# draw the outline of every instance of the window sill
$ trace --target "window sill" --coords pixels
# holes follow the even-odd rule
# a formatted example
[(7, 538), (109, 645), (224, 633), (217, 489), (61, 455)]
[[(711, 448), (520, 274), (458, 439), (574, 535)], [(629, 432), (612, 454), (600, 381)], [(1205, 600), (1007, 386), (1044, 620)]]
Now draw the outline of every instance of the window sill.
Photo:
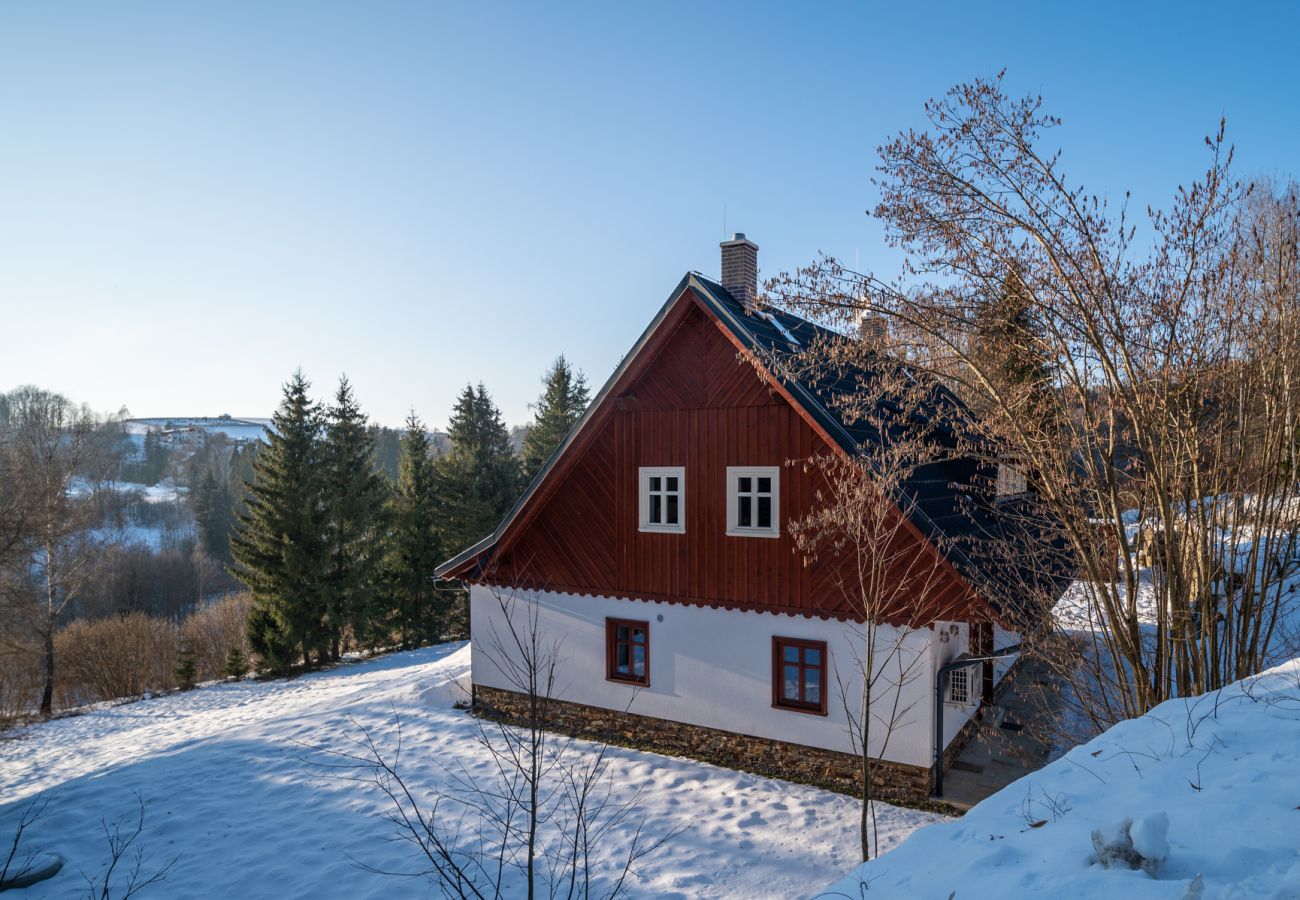
[(826, 708), (815, 708), (803, 706), (799, 706), (774, 702), (771, 707), (778, 710), (822, 716), (824, 717), (828, 715)]
[(1009, 504), (1029, 499), (1035, 496), (1033, 491), (1026, 490), (1021, 492), (997, 495), (994, 499), (994, 504)]
[(615, 676), (607, 675), (606, 680), (608, 682), (633, 687), (649, 687), (649, 683), (648, 679), (644, 680), (629, 678), (624, 678)]
[(731, 537), (751, 537), (775, 539), (780, 537), (780, 530), (741, 529), (735, 528), (726, 531), (726, 536)]
[(649, 525), (643, 524), (639, 526), (639, 531), (644, 533), (684, 534), (686, 530), (684, 525), (675, 526), (665, 525)]

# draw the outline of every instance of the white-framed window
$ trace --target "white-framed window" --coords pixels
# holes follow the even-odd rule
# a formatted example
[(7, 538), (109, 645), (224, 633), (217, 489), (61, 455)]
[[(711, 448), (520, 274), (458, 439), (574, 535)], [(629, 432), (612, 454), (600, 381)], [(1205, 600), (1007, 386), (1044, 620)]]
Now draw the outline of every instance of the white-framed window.
[(971, 674), (974, 667), (962, 667), (951, 670), (947, 673), (947, 692), (946, 701), (952, 704), (966, 706), (971, 702)]
[(684, 489), (685, 471), (683, 467), (643, 467), (639, 469), (640, 492), (640, 531), (650, 531), (680, 533), (685, 532), (684, 519), (685, 493)]
[(1028, 492), (1028, 483), (1024, 468), (1012, 460), (1003, 459), (998, 463), (995, 493), (995, 499), (1009, 499), (1021, 496)]
[(778, 537), (780, 533), (779, 510), (779, 467), (727, 467), (727, 535), (735, 536)]

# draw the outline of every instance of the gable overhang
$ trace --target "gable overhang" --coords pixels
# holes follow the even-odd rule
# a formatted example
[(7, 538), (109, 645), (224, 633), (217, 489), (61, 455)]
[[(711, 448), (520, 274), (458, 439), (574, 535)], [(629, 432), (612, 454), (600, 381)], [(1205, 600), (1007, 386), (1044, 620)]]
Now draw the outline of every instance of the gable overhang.
[[(612, 410), (614, 398), (641, 375), (661, 345), (693, 307), (698, 307), (720, 326), (722, 333), (772, 390), (779, 394), (833, 451), (850, 458), (856, 455), (857, 442), (804, 384), (775, 375), (759, 357), (761, 342), (736, 312), (716, 294), (711, 284), (693, 272), (683, 277), (640, 337), (493, 533), (436, 568), (435, 577), (445, 580), (479, 581), (541, 507), (563, 479), (567, 461), (576, 460)], [(923, 530), (922, 526), (939, 531), (920, 508), (914, 508), (911, 515), (903, 515), (905, 527), (921, 547), (968, 588), (968, 615), (955, 618), (1003, 620), (1000, 614), (948, 555), (965, 556), (959, 547), (951, 547), (945, 554)]]
[(686, 306), (682, 301), (691, 292), (692, 282), (698, 281), (692, 273), (684, 276), (619, 365), (596, 394), (584, 413), (570, 430), (493, 533), (436, 568), (434, 573), (437, 578), (473, 581), (499, 549), (504, 538), (512, 532), (524, 511), (534, 505), (534, 498), (550, 492), (542, 490), (552, 473), (575, 446), (585, 445), (595, 430), (593, 423), (604, 418), (608, 413), (607, 407), (622, 385), (631, 381), (648, 362), (645, 351), (661, 333), (666, 336), (681, 317)]

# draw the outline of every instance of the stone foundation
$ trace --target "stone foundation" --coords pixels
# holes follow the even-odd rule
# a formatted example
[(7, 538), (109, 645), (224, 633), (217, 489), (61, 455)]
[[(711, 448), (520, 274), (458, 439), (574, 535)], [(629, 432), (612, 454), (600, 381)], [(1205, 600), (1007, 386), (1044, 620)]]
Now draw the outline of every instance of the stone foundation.
[[(685, 756), (742, 771), (815, 785), (848, 794), (859, 795), (861, 782), (861, 759), (851, 754), (736, 733), (559, 700), (549, 700), (543, 719), (549, 728), (568, 734), (667, 754)], [(932, 769), (879, 760), (873, 762), (873, 780), (878, 798), (913, 805), (929, 802), (932, 785)], [(474, 685), (475, 712), (486, 717), (517, 723), (527, 720), (529, 708), (528, 695), (482, 685)], [(970, 733), (964, 727), (945, 755), (946, 765)]]

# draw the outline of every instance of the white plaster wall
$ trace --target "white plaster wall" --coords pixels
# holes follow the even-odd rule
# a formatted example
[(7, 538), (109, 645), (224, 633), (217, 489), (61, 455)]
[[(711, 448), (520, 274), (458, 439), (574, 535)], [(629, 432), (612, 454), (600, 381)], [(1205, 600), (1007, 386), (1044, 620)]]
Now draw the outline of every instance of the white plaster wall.
[[(525, 634), (529, 617), (535, 614), (542, 643), (556, 643), (563, 662), (553, 696), (563, 700), (845, 752), (856, 752), (841, 691), (854, 699), (855, 711), (860, 705), (865, 638), (862, 625), (802, 617), (547, 592), (509, 592), (476, 585), (471, 589), (472, 677), (476, 684), (519, 691), (497, 663), (495, 647), (508, 642), (507, 614)], [(927, 767), (932, 758), (934, 643), (931, 629), (908, 631), (883, 628), (877, 647), (898, 648), (877, 692), (877, 721), (890, 714), (898, 724), (885, 741), (883, 728), (875, 727), (869, 745), (872, 756)], [(826, 641), (831, 665), (827, 677), (828, 714), (823, 716), (772, 708), (771, 642), (773, 635)], [(650, 622), (650, 686), (642, 688), (605, 680), (605, 620), (606, 616)], [(899, 659), (905, 660), (905, 676), (895, 694)], [(944, 731), (949, 741), (962, 720), (952, 717), (956, 725)]]
[[(935, 635), (948, 634), (948, 640), (935, 639), (930, 646), (933, 661), (929, 679), (929, 689), (933, 696), (934, 674), (939, 667), (970, 650), (970, 627), (964, 623), (936, 622)], [(978, 674), (979, 668), (975, 667), (972, 672), (971, 702), (963, 706), (943, 701), (943, 731), (945, 746), (950, 743), (963, 725), (978, 711), (980, 678)], [(933, 738), (931, 734), (929, 746), (933, 747)]]
[[(939, 667), (964, 653), (970, 652), (971, 629), (966, 623), (938, 622), (935, 627), (936, 636), (946, 631), (949, 636), (947, 640), (934, 640), (930, 647), (933, 660), (929, 684), (933, 685), (933, 674)], [(979, 708), (979, 691), (982, 686), (981, 667), (977, 665), (972, 670), (971, 697), (972, 702), (962, 705), (944, 702), (944, 742), (946, 747), (962, 726), (974, 716)], [(998, 650), (1019, 642), (1018, 634), (1003, 629), (995, 624), (993, 649)], [(995, 686), (1001, 681), (1017, 657), (1013, 656), (994, 661)], [(954, 627), (957, 634), (951, 634)]]

